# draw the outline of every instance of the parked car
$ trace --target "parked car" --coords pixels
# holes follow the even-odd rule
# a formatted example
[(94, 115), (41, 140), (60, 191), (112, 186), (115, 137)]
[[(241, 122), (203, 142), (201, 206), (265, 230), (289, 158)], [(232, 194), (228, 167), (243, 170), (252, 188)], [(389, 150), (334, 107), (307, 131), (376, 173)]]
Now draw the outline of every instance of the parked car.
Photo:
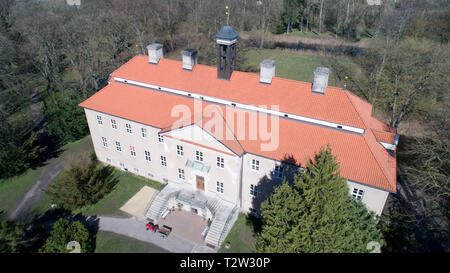
[(162, 227), (158, 229), (158, 233), (163, 237), (165, 238), (166, 237), (171, 233), (172, 229), (171, 227), (164, 225)]
[(152, 222), (148, 222), (146, 225), (146, 230), (150, 230), (154, 232), (156, 232), (158, 230), (158, 226), (156, 223), (156, 225)]

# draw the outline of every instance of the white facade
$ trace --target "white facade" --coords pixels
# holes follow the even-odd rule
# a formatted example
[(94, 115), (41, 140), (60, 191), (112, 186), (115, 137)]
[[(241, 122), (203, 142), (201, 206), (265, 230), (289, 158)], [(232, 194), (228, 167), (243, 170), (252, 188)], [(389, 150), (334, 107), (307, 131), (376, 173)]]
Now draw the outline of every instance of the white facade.
[[(163, 133), (163, 141), (158, 134), (161, 129), (84, 108), (90, 130), (95, 151), (99, 160), (103, 162), (142, 176), (162, 182), (177, 185), (189, 186), (194, 190), (199, 190), (210, 196), (218, 198), (231, 205), (236, 205), (244, 212), (249, 212), (253, 209), (259, 209), (260, 202), (264, 200), (271, 192), (274, 186), (279, 185), (285, 176), (289, 178), (297, 171), (297, 167), (254, 154), (245, 153), (240, 156), (236, 154), (214, 138), (197, 125), (193, 125)], [(368, 208), (380, 216), (389, 192), (355, 182), (348, 181), (350, 194), (356, 189), (361, 200)], [(283, 175), (279, 177), (274, 177), (274, 172)], [(283, 170), (276, 167), (282, 165)]]

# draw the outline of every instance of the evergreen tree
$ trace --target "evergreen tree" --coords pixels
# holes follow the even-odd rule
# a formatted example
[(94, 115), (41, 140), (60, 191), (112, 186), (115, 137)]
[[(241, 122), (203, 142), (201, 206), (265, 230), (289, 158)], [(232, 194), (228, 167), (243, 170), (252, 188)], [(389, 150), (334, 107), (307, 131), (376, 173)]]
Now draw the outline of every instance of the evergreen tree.
[(372, 211), (368, 212), (364, 204), (351, 199), (345, 178), (340, 177), (339, 166), (331, 152), (331, 148), (327, 147), (314, 156), (314, 160), (307, 163), (305, 171), (301, 171), (300, 176), (295, 176), (292, 187), (286, 181), (279, 187), (274, 192), (261, 206), (261, 213), (263, 217), (263, 225), (261, 233), (258, 237), (256, 244), (256, 252), (292, 252), (299, 253), (304, 252), (308, 253), (325, 252), (368, 252), (367, 243), (374, 241), (383, 244), (383, 239), (381, 233), (376, 227), (377, 222)]
[(88, 162), (82, 161), (79, 163), (74, 165), (63, 173), (49, 188), (48, 192), (53, 201), (60, 206), (66, 209), (70, 210), (95, 203), (111, 191), (118, 181), (116, 177), (114, 177), (114, 169), (109, 166), (98, 168), (96, 162)]
[(48, 133), (63, 145), (69, 142), (75, 141), (83, 137), (88, 134), (88, 127), (83, 109), (77, 105), (82, 99), (80, 96), (72, 96), (69, 94), (56, 93), (45, 100), (43, 109), (45, 117), (48, 121)]
[(75, 241), (79, 243), (81, 247), (81, 253), (85, 253), (92, 252), (93, 250), (91, 237), (86, 227), (79, 221), (71, 221), (64, 219), (60, 219), (54, 223), (50, 236), (46, 241), (44, 245), (39, 250), (40, 253), (65, 253), (73, 251), (67, 248), (68, 242)]
[(11, 222), (5, 222), (1, 222), (0, 227), (0, 253), (15, 253), (19, 252), (19, 247), (24, 243), (23, 232), (23, 224)]

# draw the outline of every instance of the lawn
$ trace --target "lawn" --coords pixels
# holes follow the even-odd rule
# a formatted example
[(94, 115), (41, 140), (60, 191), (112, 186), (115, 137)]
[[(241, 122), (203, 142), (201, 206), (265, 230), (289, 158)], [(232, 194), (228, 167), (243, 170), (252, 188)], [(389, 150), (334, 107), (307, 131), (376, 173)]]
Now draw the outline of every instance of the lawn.
[[(259, 63), (265, 59), (272, 59), (276, 61), (276, 76), (279, 77), (308, 82), (313, 82), (314, 76), (314, 71), (316, 67), (323, 66), (329, 67), (329, 62), (327, 61), (331, 58), (340, 58), (344, 64), (348, 66), (351, 70), (356, 71), (357, 66), (350, 57), (345, 57), (327, 56), (322, 54), (298, 51), (270, 49), (252, 49), (247, 52), (245, 57), (246, 61), (246, 66), (245, 70), (252, 71), (259, 71)], [(343, 86), (341, 82), (335, 81), (333, 73), (330, 72), (329, 85), (341, 87)]]
[(99, 231), (97, 234), (96, 243), (96, 247), (95, 252), (98, 253), (168, 253), (168, 251), (152, 244), (133, 239), (128, 237), (116, 234), (111, 232)]
[[(220, 248), (219, 252), (226, 253), (250, 253), (254, 251), (255, 236), (253, 227), (251, 223), (248, 219), (246, 215), (242, 213), (240, 213), (236, 221), (231, 230), (222, 244), (221, 248)], [(225, 248), (225, 244), (230, 241), (230, 249)]]
[(141, 189), (145, 186), (152, 187), (161, 190), (163, 186), (161, 183), (135, 175), (130, 173), (124, 172), (117, 170), (116, 174), (119, 180), (113, 191), (106, 196), (95, 204), (82, 208), (78, 211), (86, 215), (109, 215), (122, 216), (125, 214), (120, 211), (120, 207), (122, 206)]
[(39, 176), (42, 168), (36, 169), (31, 169), (24, 173), (24, 174), (7, 179), (0, 179), (0, 212), (6, 212), (14, 203), (18, 199), (30, 189), (33, 185)]

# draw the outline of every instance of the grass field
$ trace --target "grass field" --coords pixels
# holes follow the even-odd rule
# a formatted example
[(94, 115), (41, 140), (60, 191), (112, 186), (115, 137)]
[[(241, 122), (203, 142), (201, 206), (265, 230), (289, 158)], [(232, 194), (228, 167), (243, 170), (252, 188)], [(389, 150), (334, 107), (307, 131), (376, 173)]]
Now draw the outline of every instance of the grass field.
[[(259, 71), (259, 65), (262, 60), (267, 59), (272, 59), (276, 61), (276, 76), (279, 77), (308, 82), (313, 82), (315, 68), (319, 66), (328, 66), (328, 58), (340, 58), (346, 66), (347, 65), (352, 70), (356, 71), (357, 65), (353, 62), (351, 58), (345, 57), (328, 56), (319, 54), (299, 51), (282, 50), (272, 49), (251, 49), (246, 54), (246, 60), (247, 70), (254, 71)], [(330, 73), (329, 84), (331, 86), (335, 86), (342, 87), (342, 83), (335, 80), (333, 73)]]
[[(222, 245), (219, 252), (226, 253), (249, 253), (253, 252), (253, 248), (255, 240), (255, 236), (254, 234), (252, 225), (247, 221), (247, 215), (240, 213), (233, 227), (227, 236)], [(230, 249), (225, 248), (225, 244), (230, 241)]]
[(152, 244), (133, 239), (128, 237), (116, 234), (111, 232), (99, 231), (97, 235), (95, 252), (98, 253), (168, 253), (168, 251)]
[(39, 176), (41, 171), (41, 167), (37, 169), (31, 169), (26, 172), (22, 175), (16, 176), (8, 179), (4, 179), (0, 180), (0, 212), (6, 212), (14, 203), (18, 199), (31, 188)]

